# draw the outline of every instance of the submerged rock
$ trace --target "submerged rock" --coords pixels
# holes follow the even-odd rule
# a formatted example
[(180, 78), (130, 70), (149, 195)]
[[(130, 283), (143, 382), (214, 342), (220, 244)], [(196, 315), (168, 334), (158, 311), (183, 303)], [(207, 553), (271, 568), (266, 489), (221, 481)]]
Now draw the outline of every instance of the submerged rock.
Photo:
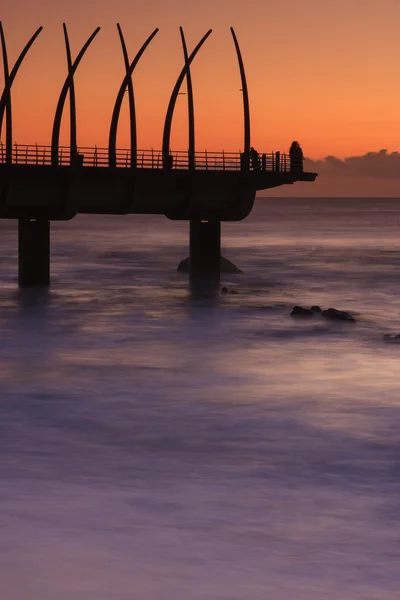
[(332, 308), (328, 308), (327, 310), (322, 310), (318, 305), (314, 305), (310, 308), (305, 307), (297, 305), (292, 308), (291, 316), (300, 317), (304, 317), (309, 318), (320, 315), (328, 319), (345, 321), (352, 322), (356, 321), (354, 317), (350, 313)]
[(310, 310), (314, 313), (316, 314), (320, 314), (322, 313), (322, 309), (317, 305), (313, 305)]
[(327, 308), (329, 309), (322, 311), (322, 316), (328, 319), (335, 320), (354, 322), (356, 321), (354, 317), (349, 313), (345, 311), (338, 310), (333, 308)]
[[(240, 269), (233, 263), (225, 257), (221, 256), (220, 261), (220, 267), (221, 273), (236, 274), (241, 274), (244, 272)], [(182, 273), (190, 273), (190, 256), (180, 262), (177, 268), (178, 271)]]
[(221, 288), (221, 294), (225, 295), (230, 294), (230, 295), (234, 295), (238, 294), (238, 291), (233, 289), (229, 289), (225, 286)]
[(303, 317), (310, 318), (314, 317), (314, 313), (311, 309), (296, 305), (296, 306), (293, 307), (291, 314), (291, 316), (299, 317)]

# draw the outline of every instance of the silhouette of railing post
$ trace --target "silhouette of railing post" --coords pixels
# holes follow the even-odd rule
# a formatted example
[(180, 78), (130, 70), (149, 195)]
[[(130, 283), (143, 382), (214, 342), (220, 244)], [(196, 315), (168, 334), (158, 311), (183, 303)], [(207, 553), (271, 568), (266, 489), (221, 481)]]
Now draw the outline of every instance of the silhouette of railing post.
[(275, 171), (279, 173), (280, 171), (280, 153), (278, 150), (275, 155), (276, 159), (275, 164)]

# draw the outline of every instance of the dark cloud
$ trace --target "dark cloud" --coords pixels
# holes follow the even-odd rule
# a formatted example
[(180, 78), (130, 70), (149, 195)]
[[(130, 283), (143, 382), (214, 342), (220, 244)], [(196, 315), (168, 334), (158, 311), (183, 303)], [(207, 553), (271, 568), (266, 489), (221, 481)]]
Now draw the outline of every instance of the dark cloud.
[(382, 179), (400, 179), (400, 152), (395, 152), (389, 153), (384, 149), (377, 152), (369, 152), (361, 156), (352, 156), (342, 159), (332, 156), (328, 156), (321, 160), (317, 160), (305, 159), (305, 170), (311, 172), (316, 172), (322, 175), (326, 175), (356, 177)]

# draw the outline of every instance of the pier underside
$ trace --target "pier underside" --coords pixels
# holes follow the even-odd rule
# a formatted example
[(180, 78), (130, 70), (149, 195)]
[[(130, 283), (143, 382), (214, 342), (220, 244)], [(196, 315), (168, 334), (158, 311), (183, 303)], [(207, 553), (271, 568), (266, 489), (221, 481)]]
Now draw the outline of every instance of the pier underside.
[(91, 167), (70, 168), (11, 164), (0, 166), (0, 219), (19, 219), (19, 271), (18, 282), (21, 287), (50, 285), (50, 220), (69, 220), (79, 213), (116, 215), (145, 214), (163, 215), (172, 220), (185, 220), (189, 221), (190, 278), (193, 289), (203, 288), (206, 283), (215, 288), (218, 284), (220, 277), (221, 245), (221, 221), (241, 221), (251, 213), (257, 191), (300, 181), (314, 181), (316, 174), (298, 172), (247, 172), (235, 171), (231, 172), (148, 169), (98, 169)]
[(172, 219), (189, 220), (193, 218), (203, 220), (236, 221), (242, 220), (250, 214), (257, 191), (294, 183), (298, 181), (313, 181), (317, 175), (311, 173), (295, 172), (230, 172), (147, 169), (107, 169), (88, 167), (77, 168), (24, 165), (0, 165), (0, 218), (46, 218), (52, 220), (67, 220), (79, 213), (94, 214), (163, 214)]

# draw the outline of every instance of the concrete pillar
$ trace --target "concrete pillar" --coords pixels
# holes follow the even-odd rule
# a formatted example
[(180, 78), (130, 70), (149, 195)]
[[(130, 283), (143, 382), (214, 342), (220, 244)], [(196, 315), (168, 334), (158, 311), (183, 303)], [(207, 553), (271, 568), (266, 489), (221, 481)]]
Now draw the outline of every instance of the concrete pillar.
[(219, 221), (208, 221), (190, 220), (190, 278), (193, 283), (208, 283), (216, 285), (219, 284), (220, 278), (221, 242), (221, 226)]
[(46, 286), (50, 286), (50, 221), (43, 219), (26, 219), (19, 219), (18, 232), (18, 282), (20, 287)]

